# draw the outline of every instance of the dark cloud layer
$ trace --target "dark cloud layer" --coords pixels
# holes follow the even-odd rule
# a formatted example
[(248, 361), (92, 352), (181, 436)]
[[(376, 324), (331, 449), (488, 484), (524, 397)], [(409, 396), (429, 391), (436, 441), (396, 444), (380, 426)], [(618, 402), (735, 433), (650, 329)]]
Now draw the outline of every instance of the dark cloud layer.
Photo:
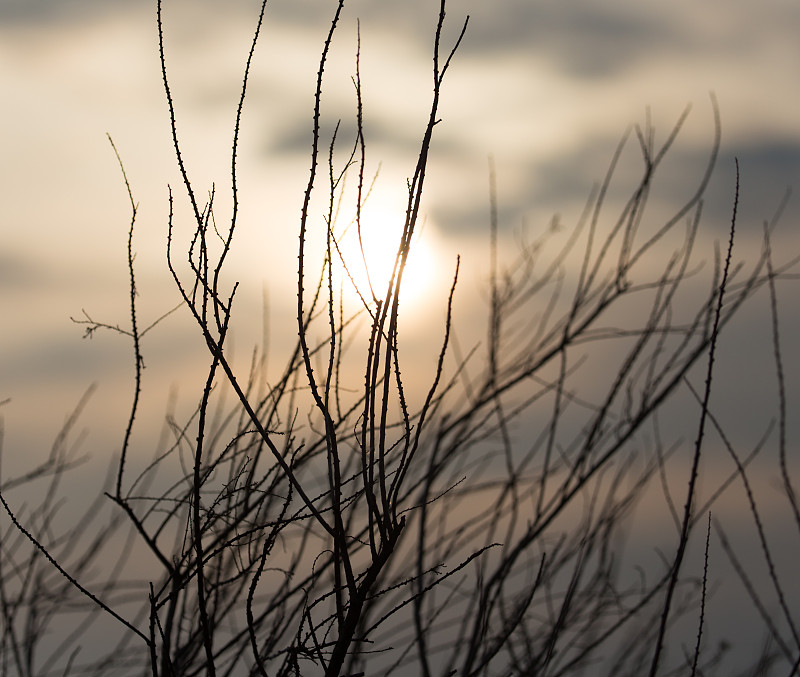
[[(506, 0), (500, 6), (475, 0), (451, 0), (448, 6), (443, 45), (451, 45), (467, 15), (472, 17), (462, 48), (464, 54), (493, 54), (518, 44), (533, 54), (547, 54), (560, 69), (576, 77), (594, 78), (613, 74), (664, 47), (673, 49), (688, 39), (678, 24), (661, 21), (658, 16), (607, 3), (582, 2), (565, 4), (535, 3), (524, 0)], [(155, 0), (5, 0), (0, 6), (0, 22), (27, 24), (83, 21), (101, 12), (107, 14), (124, 8), (155, 7)], [(387, 27), (429, 51), (438, 8), (435, 3), (419, 2), (393, 3), (356, 0), (345, 5), (345, 19), (358, 17), (366, 24)], [(290, 2), (273, 0), (267, 7), (268, 20), (309, 28), (326, 26), (332, 15), (332, 4), (320, 2)], [(226, 0), (224, 12), (257, 11), (258, 3), (253, 0)], [(212, 0), (197, 0), (191, 6), (222, 6)]]
[[(738, 158), (740, 170), (740, 212), (744, 218), (760, 222), (771, 218), (789, 191), (800, 189), (800, 140), (793, 137), (765, 140), (751, 139), (723, 144), (717, 157), (711, 179), (703, 197), (705, 205), (704, 218), (705, 228), (726, 228), (733, 203), (735, 182), (735, 163)], [(507, 194), (499, 214), (501, 226), (511, 230), (520, 229), (532, 209), (548, 220), (585, 203), (594, 188), (601, 183), (609, 166), (618, 138), (608, 137), (594, 139), (553, 161), (529, 164), (518, 191)], [(668, 206), (670, 215), (692, 197), (709, 162), (711, 150), (710, 141), (707, 147), (677, 147), (671, 150), (668, 159), (669, 167), (655, 175), (653, 193), (656, 218), (667, 218), (663, 208)], [(480, 232), (486, 229), (488, 221), (486, 200), (478, 195), (474, 201), (464, 200), (460, 206), (437, 207), (434, 215), (441, 228), (448, 233)], [(628, 139), (629, 148), (612, 181), (606, 212), (609, 218), (615, 213), (613, 205), (628, 199), (636, 188), (644, 166), (637, 155), (636, 140)], [(789, 201), (785, 221), (797, 213), (796, 198)]]
[(0, 290), (11, 290), (18, 291), (38, 286), (44, 282), (45, 273), (37, 263), (8, 252), (0, 252)]
[(10, 25), (14, 23), (23, 24), (50, 23), (73, 21), (79, 21), (101, 12), (106, 13), (117, 10), (122, 7), (140, 4), (148, 0), (4, 0), (0, 5), (0, 22)]
[[(730, 2), (725, 13), (715, 17), (713, 31), (706, 25), (708, 9), (685, 3), (672, 9), (667, 2), (634, 7), (629, 2), (582, 0), (568, 3), (534, 2), (527, 0), (505, 0), (501, 3), (488, 3), (483, 0), (449, 0), (442, 49), (449, 49), (466, 18), (470, 16), (469, 28), (461, 48), (462, 54), (491, 56), (518, 47), (530, 57), (545, 56), (560, 73), (574, 78), (591, 80), (615, 75), (642, 64), (673, 55), (744, 52), (762, 47), (763, 32), (797, 24), (800, 19), (800, 8), (791, 3), (782, 6), (770, 5), (769, 13), (753, 22), (753, 6), (746, 2)], [(364, 26), (380, 27), (429, 52), (439, 4), (421, 0), (405, 2), (376, 2), (372, 0), (347, 0), (342, 17), (345, 22), (358, 17)], [(8, 25), (83, 21), (101, 12), (107, 14), (127, 8), (155, 8), (155, 0), (4, 0), (0, 5), (0, 20)], [(267, 5), (267, 21), (288, 26), (324, 29), (333, 15), (334, 3), (319, 0), (271, 0)], [(224, 8), (226, 14), (240, 12), (255, 16), (260, 5), (259, 0), (192, 0), (165, 0), (165, 9), (182, 7), (181, 11)]]

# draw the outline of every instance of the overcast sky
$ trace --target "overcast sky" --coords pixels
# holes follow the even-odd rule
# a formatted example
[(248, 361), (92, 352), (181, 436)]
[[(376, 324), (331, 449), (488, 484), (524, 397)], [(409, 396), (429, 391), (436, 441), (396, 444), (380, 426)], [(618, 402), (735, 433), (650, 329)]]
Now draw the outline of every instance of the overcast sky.
[[(717, 96), (722, 120), (722, 148), (707, 198), (703, 228), (709, 240), (725, 237), (733, 193), (734, 157), (740, 158), (742, 181), (739, 254), (744, 260), (760, 246), (760, 228), (800, 176), (800, 71), (800, 6), (789, 0), (631, 3), (620, 0), (561, 2), (451, 0), (442, 42), (448, 49), (469, 13), (469, 28), (444, 85), (423, 210), (425, 233), (443, 272), (429, 297), (441, 299), (457, 252), (463, 256), (465, 275), (484, 279), (488, 213), (488, 155), (495, 156), (502, 232), (539, 234), (556, 214), (567, 227), (575, 223), (592, 186), (601, 179), (621, 135), (650, 116), (659, 143), (688, 105), (692, 111), (659, 179), (653, 205), (665, 208), (689, 194), (704, 170), (714, 133), (710, 92)], [(24, 416), (45, 388), (71, 402), (86, 383), (110, 378), (109, 368), (128, 378), (123, 341), (80, 341), (80, 329), (69, 321), (83, 312), (113, 324), (126, 322), (125, 242), (129, 213), (123, 182), (105, 133), (117, 143), (139, 206), (135, 247), (143, 311), (155, 316), (178, 299), (163, 265), (168, 183), (175, 189), (179, 211), (183, 194), (173, 155), (158, 58), (154, 2), (142, 0), (0, 1), (0, 85), (2, 89), (0, 307), (5, 320), (0, 335), (0, 398), (14, 397), (5, 414)], [(242, 224), (232, 265), (246, 298), (258, 306), (265, 287), (272, 307), (291, 306), (297, 219), (308, 170), (313, 86), (319, 53), (333, 9), (331, 2), (272, 0), (256, 53), (242, 125), (239, 164)], [(323, 138), (342, 120), (342, 149), (352, 143), (357, 18), (361, 21), (361, 56), (368, 172), (381, 171), (374, 201), (380, 213), (396, 213), (404, 200), (406, 178), (412, 174), (431, 94), (431, 52), (438, 3), (354, 1), (346, 5), (326, 71), (323, 106)], [(241, 76), (259, 5), (254, 0), (220, 3), (169, 1), (164, 6), (167, 58), (186, 164), (200, 196), (216, 186), (218, 215), (230, 206), (229, 151)], [(185, 355), (179, 323), (152, 340), (151, 350), (170, 359)], [(788, 252), (797, 241), (798, 199), (790, 201), (779, 245)], [(641, 169), (634, 142), (620, 171), (622, 191)], [(256, 331), (239, 335), (243, 350), (259, 337)]]
[[(501, 228), (510, 244), (523, 227), (534, 238), (557, 216), (567, 228), (576, 222), (593, 185), (601, 179), (623, 133), (650, 117), (659, 144), (688, 105), (692, 110), (651, 197), (655, 210), (669, 208), (690, 194), (703, 172), (715, 134), (710, 92), (718, 99), (722, 123), (722, 148), (708, 193), (702, 232), (709, 242), (725, 237), (733, 194), (735, 156), (740, 160), (742, 179), (738, 255), (745, 260), (758, 254), (761, 226), (800, 177), (800, 71), (800, 6), (789, 0), (631, 3), (620, 0), (561, 2), (451, 0), (442, 43), (448, 50), (468, 14), (471, 22), (444, 84), (423, 209), (426, 236), (437, 261), (428, 299), (443, 299), (457, 252), (463, 256), (465, 298), (472, 298), (485, 278), (488, 211), (488, 155), (495, 156)], [(158, 57), (155, 6), (150, 0), (4, 1), (0, 3), (0, 84), (2, 88), (0, 306), (4, 320), (0, 336), (0, 398), (13, 397), (5, 416), (27, 421), (45, 391), (60, 402), (52, 427), (89, 382), (130, 379), (123, 340), (81, 341), (81, 330), (69, 321), (83, 312), (112, 324), (127, 323), (125, 253), (129, 208), (121, 176), (106, 134), (114, 137), (139, 206), (135, 247), (142, 313), (153, 318), (178, 300), (164, 265), (168, 184), (175, 190), (179, 224), (184, 194), (173, 154)], [(264, 288), (275, 313), (292, 306), (297, 219), (308, 171), (313, 88), (319, 53), (333, 11), (331, 2), (272, 0), (258, 46), (242, 124), (239, 163), (241, 224), (231, 266), (232, 278), (242, 281), (242, 304), (259, 309)], [(345, 6), (326, 72), (323, 105), (323, 139), (341, 118), (342, 152), (353, 142), (356, 19), (361, 21), (361, 57), (368, 172), (381, 171), (373, 202), (379, 214), (396, 214), (404, 204), (406, 178), (412, 174), (430, 99), (432, 43), (438, 3), (353, 1)], [(168, 0), (164, 7), (167, 57), (184, 157), (200, 196), (216, 187), (217, 215), (230, 208), (230, 145), (241, 76), (260, 4), (253, 0), (219, 3)], [(186, 356), (189, 326), (175, 320), (168, 331), (153, 334), (148, 349), (172, 364)], [(798, 200), (794, 198), (784, 216), (778, 251), (797, 251)], [(619, 173), (621, 200), (642, 168), (634, 138)], [(260, 336), (260, 322), (236, 335), (244, 353)], [(437, 318), (442, 308), (428, 304)]]
[[(469, 13), (469, 31), (446, 79), (424, 210), (429, 234), (450, 261), (458, 250), (473, 268), (472, 246), (485, 243), (488, 205), (487, 156), (496, 157), (502, 229), (542, 229), (556, 213), (568, 225), (574, 223), (593, 184), (601, 178), (621, 135), (650, 109), (657, 140), (664, 138), (686, 105), (693, 108), (661, 182), (667, 202), (699, 178), (714, 135), (710, 91), (719, 99), (723, 133), (718, 169), (708, 195), (706, 231), (714, 234), (728, 222), (735, 155), (742, 166), (742, 215), (755, 234), (800, 175), (800, 40), (800, 6), (789, 0), (631, 3), (620, 0), (561, 2), (451, 0), (443, 42), (449, 46)], [(84, 307), (98, 313), (118, 308), (124, 289), (124, 239), (128, 215), (122, 180), (105, 134), (112, 134), (122, 156), (140, 209), (137, 254), (143, 286), (151, 276), (164, 285), (163, 252), (167, 185), (181, 187), (172, 152), (157, 53), (154, 4), (148, 0), (0, 1), (0, 84), (3, 93), (0, 176), (3, 193), (0, 280), (4, 315), (18, 318), (2, 330), (4, 397), (63, 350), (76, 335), (66, 318)], [(272, 0), (256, 56), (242, 130), (240, 166), (244, 231), (257, 239), (241, 248), (241, 275), (277, 290), (279, 275), (264, 274), (262, 255), (279, 247), (294, 247), (294, 230), (307, 171), (314, 73), (332, 2)], [(361, 18), (362, 70), (369, 168), (380, 169), (385, 211), (402, 204), (405, 179), (411, 174), (430, 97), (431, 47), (438, 3), (354, 1), (346, 5), (328, 68), (323, 111), (325, 132), (341, 117), (345, 139), (353, 129), (356, 18)], [(229, 146), (240, 79), (258, 7), (254, 0), (219, 3), (170, 1), (164, 7), (167, 54), (188, 170), (202, 195), (216, 184), (220, 210), (229, 198)], [(797, 216), (796, 200), (790, 206), (786, 222)], [(639, 170), (634, 152), (629, 177)]]

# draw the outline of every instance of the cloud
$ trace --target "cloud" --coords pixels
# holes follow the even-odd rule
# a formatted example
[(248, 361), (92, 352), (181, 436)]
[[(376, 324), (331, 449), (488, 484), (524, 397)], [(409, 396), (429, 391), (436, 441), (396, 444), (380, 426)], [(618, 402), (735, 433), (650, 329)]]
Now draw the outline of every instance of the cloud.
[(101, 13), (113, 13), (121, 8), (141, 4), (141, 0), (4, 0), (0, 5), (0, 22), (8, 25), (27, 25), (49, 23), (59, 23), (81, 21)]
[(46, 273), (37, 262), (23, 256), (9, 252), (0, 252), (0, 294), (9, 291), (19, 292), (25, 290), (31, 290), (41, 287), (45, 280)]

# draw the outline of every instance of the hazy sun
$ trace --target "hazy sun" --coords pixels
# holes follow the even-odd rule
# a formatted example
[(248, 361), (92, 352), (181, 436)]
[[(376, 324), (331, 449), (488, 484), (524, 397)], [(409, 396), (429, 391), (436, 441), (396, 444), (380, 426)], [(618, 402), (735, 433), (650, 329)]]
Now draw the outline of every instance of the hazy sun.
[[(361, 221), (361, 247), (356, 224), (352, 223), (338, 241), (342, 259), (338, 261), (343, 276), (343, 289), (347, 297), (357, 299), (356, 287), (366, 302), (373, 306), (373, 293), (378, 300), (385, 298), (394, 267), (403, 228), (403, 213), (398, 214), (378, 209), (365, 209)], [(404, 307), (417, 306), (423, 302), (434, 281), (434, 256), (420, 220), (414, 234), (403, 275), (400, 299)]]

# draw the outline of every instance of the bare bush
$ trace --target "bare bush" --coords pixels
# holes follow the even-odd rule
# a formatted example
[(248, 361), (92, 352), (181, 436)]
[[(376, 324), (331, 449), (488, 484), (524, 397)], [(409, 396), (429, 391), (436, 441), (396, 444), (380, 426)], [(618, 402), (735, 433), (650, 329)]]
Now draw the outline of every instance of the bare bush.
[[(121, 450), (105, 490), (83, 519), (63, 534), (49, 530), (61, 478), (78, 461), (68, 445), (69, 423), (46, 464), (1, 485), (6, 520), (0, 552), (3, 674), (304, 675), (418, 674), (422, 675), (711, 674), (724, 668), (722, 652), (701, 641), (709, 572), (682, 568), (687, 544), (726, 534), (721, 524), (711, 532), (709, 510), (720, 493), (744, 485), (782, 615), (774, 619), (762, 593), (750, 588), (772, 643), (742, 674), (796, 674), (800, 657), (797, 622), (748, 486), (748, 464), (760, 448), (746, 454), (727, 441), (710, 404), (716, 342), (744, 303), (765, 287), (772, 301), (777, 382), (780, 386), (779, 437), (781, 477), (797, 526), (800, 522), (789, 465), (776, 281), (790, 273), (794, 262), (773, 263), (769, 245), (774, 223), (765, 226), (763, 252), (747, 267), (732, 261), (739, 185), (730, 187), (733, 207), (727, 256), (717, 253), (709, 280), (694, 262), (705, 191), (717, 158), (720, 122), (716, 107), (707, 168), (695, 190), (662, 221), (647, 208), (650, 190), (687, 114), (659, 146), (648, 124), (623, 139), (602, 183), (589, 199), (580, 222), (567, 234), (554, 227), (538, 240), (521, 240), (516, 260), (499, 261), (497, 192), (491, 165), (489, 307), (484, 342), (464, 351), (454, 311), (460, 262), (453, 260), (451, 293), (443, 302), (439, 349), (425, 389), (409, 388), (399, 322), (406, 262), (417, 229), (443, 82), (468, 25), (465, 19), (452, 44), (441, 44), (446, 5), (442, 0), (433, 36), (433, 93), (416, 165), (409, 175), (403, 230), (389, 284), (359, 288), (360, 308), (348, 309), (341, 285), (356, 285), (340, 247), (340, 201), (351, 198), (359, 237), (361, 211), (369, 192), (359, 62), (355, 59), (355, 139), (322, 138), (321, 107), (325, 65), (344, 4), (339, 1), (321, 52), (315, 90), (309, 175), (299, 225), (294, 349), (286, 355), (281, 377), (269, 383), (263, 355), (256, 352), (249, 372), (238, 371), (226, 349), (238, 292), (226, 266), (238, 224), (237, 161), (239, 125), (266, 3), (262, 4), (241, 87), (231, 154), (232, 209), (225, 226), (215, 211), (214, 192), (203, 202), (184, 164), (170, 84), (159, 0), (160, 57), (175, 151), (193, 221), (189, 241), (179, 241), (171, 192), (166, 234), (168, 265), (182, 302), (207, 346), (210, 363), (191, 418), (170, 424), (171, 441), (140, 474), (129, 468), (142, 383), (141, 329), (134, 272), (136, 201), (123, 171), (131, 206), (129, 237), (130, 327), (122, 328), (82, 319), (88, 333), (111, 328), (132, 340), (135, 392)], [(635, 579), (623, 550), (628, 519), (650, 487), (678, 471), (679, 436), (659, 432), (661, 411), (678, 396), (691, 403), (695, 438), (683, 496), (666, 491), (665, 512), (674, 523), (674, 550)], [(736, 465), (700, 505), (695, 482), (709, 433), (723, 438)], [(641, 175), (619, 213), (609, 215), (606, 201), (621, 154), (632, 145), (641, 153)], [(698, 628), (696, 646), (664, 657), (675, 624)], [(46, 654), (40, 649), (67, 609), (78, 620)], [(118, 624), (119, 638), (99, 651), (94, 637), (100, 622)], [(18, 497), (43, 481), (39, 503), (27, 508)], [(321, 225), (324, 244), (321, 261), (306, 244)], [(327, 211), (318, 219), (311, 198), (325, 190)], [(131, 572), (131, 552), (147, 567)], [(701, 391), (689, 384), (700, 369)], [(356, 359), (356, 374), (344, 363)]]

